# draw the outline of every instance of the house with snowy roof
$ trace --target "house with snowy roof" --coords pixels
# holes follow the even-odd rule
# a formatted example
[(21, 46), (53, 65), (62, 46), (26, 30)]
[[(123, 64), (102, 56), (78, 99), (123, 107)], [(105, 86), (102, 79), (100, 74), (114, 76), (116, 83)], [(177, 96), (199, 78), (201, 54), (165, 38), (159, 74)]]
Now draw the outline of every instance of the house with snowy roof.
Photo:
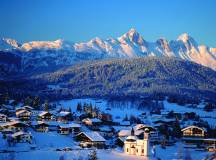
[(75, 133), (76, 134), (80, 132), (81, 125), (76, 123), (71, 123), (73, 122), (66, 124), (60, 124), (58, 127), (58, 132), (61, 134), (66, 134)]
[(80, 146), (86, 148), (84, 147), (89, 147), (104, 148), (105, 146), (105, 145), (106, 140), (97, 132), (89, 131), (87, 132), (82, 132), (75, 136), (75, 139), (79, 141), (80, 141)]
[[(159, 140), (159, 138), (158, 131), (153, 127), (148, 125), (142, 124), (138, 124), (133, 127), (134, 133), (134, 135), (140, 139), (143, 139), (144, 133), (147, 128), (149, 132), (149, 137), (151, 137), (150, 140), (151, 142), (155, 142)], [(127, 129), (123, 129), (118, 132), (118, 137), (126, 137), (131, 135), (131, 129), (129, 128)]]
[(38, 120), (42, 120), (49, 121), (53, 119), (54, 117), (52, 113), (45, 111), (43, 111), (39, 113), (38, 116)]
[(26, 142), (30, 143), (32, 139), (32, 137), (31, 133), (24, 132), (22, 131), (18, 131), (20, 132), (13, 133), (11, 136), (12, 139), (16, 142)]
[(83, 123), (88, 126), (94, 126), (99, 125), (103, 122), (99, 119), (97, 118), (86, 118), (82, 120)]
[(120, 126), (130, 126), (131, 125), (130, 121), (121, 121), (120, 124)]
[(27, 125), (26, 124), (19, 121), (10, 121), (12, 122), (1, 123), (0, 126), (0, 130), (3, 130), (8, 129), (14, 132), (23, 130), (25, 128), (29, 126)]
[(22, 108), (23, 109), (20, 109), (16, 110), (16, 117), (20, 119), (21, 120), (29, 120), (31, 116), (32, 112), (31, 114), (31, 111), (27, 110)]
[(31, 124), (32, 128), (37, 131), (40, 132), (48, 132), (49, 130), (49, 124), (43, 121), (33, 121)]
[(8, 118), (7, 119), (7, 115), (3, 114), (0, 113), (0, 122), (6, 122)]
[(99, 127), (99, 133), (104, 137), (112, 137), (114, 134), (114, 128), (113, 128), (110, 126), (106, 126), (108, 125)]
[(205, 136), (207, 132), (205, 128), (203, 128), (196, 126), (192, 125), (187, 127), (186, 127), (182, 129), (181, 130), (183, 137), (204, 137)]
[(56, 120), (60, 122), (65, 122), (73, 120), (72, 119), (72, 113), (67, 111), (62, 111), (57, 114), (56, 115)]

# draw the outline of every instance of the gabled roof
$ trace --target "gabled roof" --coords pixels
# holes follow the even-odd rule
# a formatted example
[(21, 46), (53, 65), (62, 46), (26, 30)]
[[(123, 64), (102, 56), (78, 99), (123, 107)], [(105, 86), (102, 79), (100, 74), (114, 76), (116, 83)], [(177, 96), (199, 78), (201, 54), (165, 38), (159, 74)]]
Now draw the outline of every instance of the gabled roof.
[(16, 111), (16, 115), (18, 115), (26, 112), (31, 113), (30, 111), (23, 109), (21, 110)]
[(30, 133), (24, 132), (22, 131), (18, 131), (20, 132), (17, 132), (11, 135), (12, 137), (16, 137), (22, 135), (32, 135)]
[(97, 132), (93, 132), (89, 131), (87, 132), (82, 132), (77, 135), (78, 136), (82, 134), (83, 134), (91, 140), (91, 141), (96, 142), (105, 142), (106, 140)]
[[(131, 130), (120, 130), (118, 133), (119, 138), (120, 137), (131, 136)], [(144, 133), (144, 131), (142, 130), (135, 130), (135, 133), (133, 133), (137, 136), (138, 136)]]
[(130, 126), (130, 121), (122, 121), (121, 120), (120, 125), (126, 126)]
[(63, 111), (61, 111), (61, 112), (57, 114), (57, 116), (62, 117), (66, 116), (70, 114), (71, 114), (71, 112)]
[(96, 118), (87, 118), (82, 120), (83, 122), (87, 121), (91, 121), (93, 123), (100, 123), (102, 121), (100, 119)]
[(70, 123), (68, 124), (63, 124), (59, 125), (59, 127), (64, 128), (80, 128), (81, 127), (80, 124), (74, 123)]
[(142, 124), (137, 124), (137, 125), (133, 127), (135, 131), (138, 130), (142, 130), (146, 128), (151, 128), (153, 130), (157, 130), (153, 127), (148, 125)]
[(196, 126), (193, 125), (186, 127), (180, 130), (183, 131), (184, 131), (191, 128), (196, 128), (200, 130), (202, 130), (206, 132), (206, 130), (207, 129)]
[(7, 117), (7, 115), (0, 113), (0, 117)]
[(8, 122), (0, 124), (0, 127), (12, 126), (18, 124), (27, 125), (19, 121), (11, 121), (13, 122)]
[(46, 111), (42, 111), (38, 116), (42, 117), (40, 116), (45, 116), (47, 114), (53, 115), (51, 113)]
[(33, 126), (40, 125), (44, 125), (48, 126), (50, 125), (45, 122), (41, 121), (34, 121), (30, 124)]

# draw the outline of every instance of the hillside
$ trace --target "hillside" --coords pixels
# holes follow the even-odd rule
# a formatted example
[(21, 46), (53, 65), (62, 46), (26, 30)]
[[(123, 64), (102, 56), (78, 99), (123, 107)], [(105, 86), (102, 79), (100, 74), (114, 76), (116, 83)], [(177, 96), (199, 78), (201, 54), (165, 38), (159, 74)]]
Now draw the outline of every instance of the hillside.
[[(42, 74), (31, 78), (35, 80), (39, 83), (57, 85), (61, 88), (59, 96), (63, 93), (67, 95), (67, 93), (75, 97), (87, 96), (90, 97), (122, 97), (127, 96), (138, 97), (155, 94), (166, 95), (173, 95), (193, 97), (211, 98), (216, 96), (216, 72), (206, 67), (187, 61), (171, 58), (167, 58), (145, 57), (147, 58), (123, 59), (117, 59), (98, 61), (91, 62), (80, 64), (49, 74)], [(68, 90), (64, 90), (65, 87)]]

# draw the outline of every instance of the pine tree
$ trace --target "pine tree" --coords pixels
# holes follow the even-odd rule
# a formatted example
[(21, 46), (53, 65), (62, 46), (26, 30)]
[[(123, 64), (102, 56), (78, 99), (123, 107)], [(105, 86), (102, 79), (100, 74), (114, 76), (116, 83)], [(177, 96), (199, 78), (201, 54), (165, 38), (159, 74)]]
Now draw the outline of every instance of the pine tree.
[(126, 115), (124, 119), (122, 120), (127, 121), (129, 120), (127, 114)]
[(48, 100), (46, 100), (44, 106), (44, 110), (48, 112), (49, 109), (49, 105)]
[(30, 96), (28, 96), (24, 101), (24, 105), (26, 106), (30, 106), (32, 102), (32, 100)]
[(89, 105), (90, 113), (92, 113), (93, 107), (92, 108), (92, 104), (91, 101)]
[(40, 103), (40, 98), (37, 96), (36, 96), (33, 101), (33, 108), (38, 109), (39, 109)]
[(96, 150), (94, 150), (90, 152), (88, 156), (88, 160), (97, 160), (98, 159)]
[(77, 112), (82, 112), (82, 106), (80, 102), (77, 104)]

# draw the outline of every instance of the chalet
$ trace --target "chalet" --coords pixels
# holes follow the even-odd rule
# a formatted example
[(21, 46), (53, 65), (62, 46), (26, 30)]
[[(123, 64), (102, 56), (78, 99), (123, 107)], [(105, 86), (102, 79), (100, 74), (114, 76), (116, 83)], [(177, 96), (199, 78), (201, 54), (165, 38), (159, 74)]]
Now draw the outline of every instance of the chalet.
[(18, 132), (17, 132), (11, 135), (12, 139), (16, 142), (26, 142), (30, 143), (32, 138), (31, 134), (26, 132), (20, 131)]
[(143, 132), (146, 128), (150, 131), (155, 131), (157, 130), (153, 127), (148, 125), (142, 124), (138, 124), (132, 128), (134, 128), (134, 130), (143, 130)]
[(38, 115), (38, 120), (42, 120), (49, 121), (53, 119), (53, 114), (49, 112), (45, 111), (44, 111), (39, 114)]
[[(159, 139), (158, 131), (154, 128), (150, 126), (142, 124), (139, 124), (133, 127), (134, 133), (135, 136), (140, 139), (143, 139), (144, 137), (143, 138), (145, 130), (148, 130), (149, 133), (148, 134), (150, 138), (151, 143), (152, 142), (156, 142), (160, 140)], [(121, 138), (127, 137), (131, 135), (131, 129), (123, 129), (118, 132), (118, 137)]]
[(49, 122), (45, 122), (49, 125), (49, 131), (58, 131), (58, 126), (62, 123), (55, 121), (47, 121)]
[(80, 130), (81, 126), (78, 124), (74, 123), (70, 123), (68, 124), (62, 124), (58, 126), (58, 132), (61, 134), (66, 134), (75, 133), (76, 134), (80, 132)]
[(99, 133), (104, 137), (112, 137), (114, 133), (114, 129), (109, 126), (103, 126), (99, 128)]
[[(137, 133), (137, 136), (141, 139), (142, 139), (144, 134), (143, 134), (146, 129), (149, 131), (149, 135), (151, 143), (152, 142), (154, 142), (159, 140), (158, 131), (153, 127), (148, 125), (142, 124), (136, 124), (138, 125), (134, 126), (135, 133)], [(143, 132), (138, 132), (141, 131)]]
[(60, 122), (65, 122), (73, 120), (72, 119), (72, 113), (70, 112), (64, 111), (59, 112), (56, 116), (56, 120)]
[(90, 132), (82, 132), (77, 135), (76, 134), (76, 138), (75, 136), (76, 140), (80, 141), (80, 146), (83, 147), (91, 147), (104, 148), (105, 146), (105, 141), (106, 141), (98, 132), (94, 132), (88, 131)]
[(3, 130), (8, 129), (14, 132), (23, 130), (24, 129), (28, 126), (27, 125), (21, 122), (17, 121), (11, 121), (13, 122), (8, 122), (0, 124), (0, 130)]
[(17, 110), (16, 111), (16, 117), (20, 119), (21, 120), (29, 120), (31, 115), (31, 112), (25, 109), (19, 109)]
[(193, 126), (189, 126), (185, 128), (184, 128), (181, 130), (183, 137), (204, 137), (206, 134), (206, 129), (199, 127), (195, 126), (191, 125)]
[(48, 132), (49, 130), (49, 124), (46, 123), (42, 121), (37, 121), (35, 122), (36, 121), (32, 122), (31, 126), (34, 127), (32, 128), (39, 132)]
[(85, 125), (90, 126), (96, 126), (101, 124), (103, 122), (99, 119), (95, 118), (85, 118), (87, 119), (83, 119), (82, 121)]
[(0, 122), (6, 122), (7, 120), (7, 115), (3, 114), (0, 113)]

